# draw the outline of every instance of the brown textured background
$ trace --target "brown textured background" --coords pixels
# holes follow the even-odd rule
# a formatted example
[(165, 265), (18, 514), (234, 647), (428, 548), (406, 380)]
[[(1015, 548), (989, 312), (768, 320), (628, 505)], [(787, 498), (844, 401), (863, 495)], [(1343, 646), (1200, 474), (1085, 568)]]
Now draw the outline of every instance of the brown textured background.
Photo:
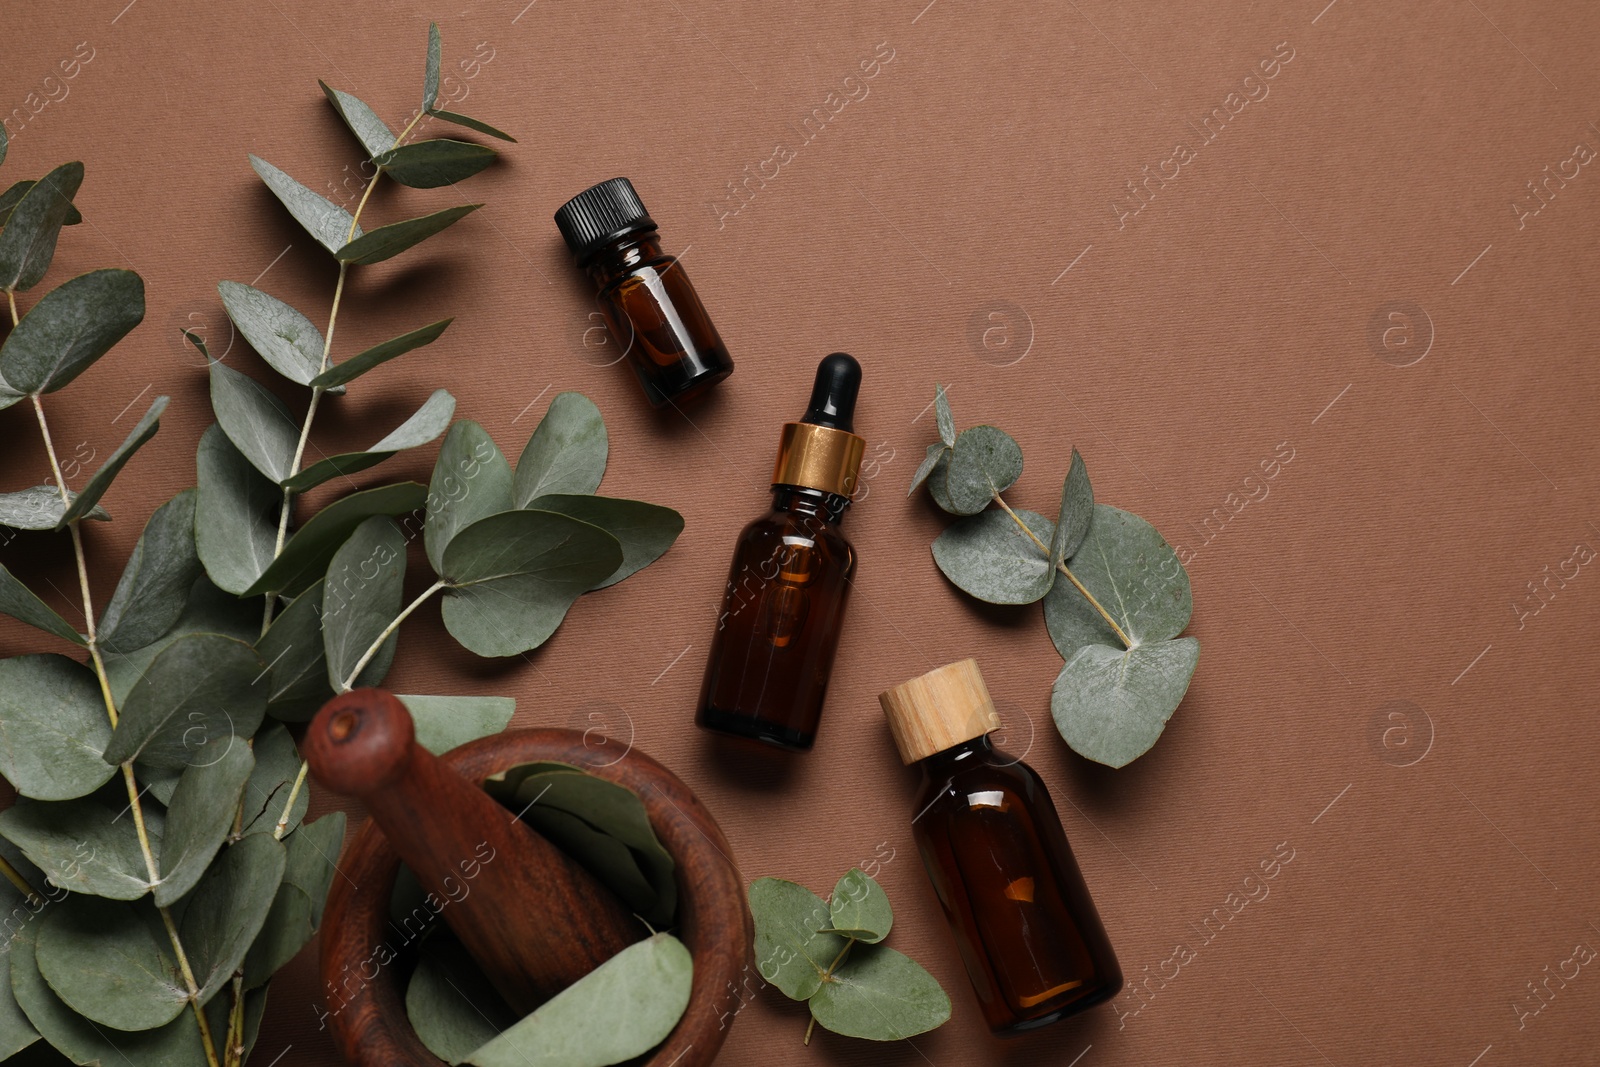
[[(315, 86), (320, 75), (401, 121), (416, 103), (428, 19), (439, 19), (459, 107), (518, 134), (504, 161), (465, 189), (489, 206), (402, 260), (357, 271), (338, 328), (341, 355), (447, 314), (458, 320), (441, 342), (371, 375), (318, 424), (317, 449), (368, 444), (440, 384), (513, 452), (557, 390), (584, 390), (607, 416), (614, 452), (605, 489), (679, 507), (688, 529), (666, 559), (627, 583), (581, 601), (549, 646), (524, 659), (484, 664), (451, 645), (432, 606), (404, 631), (392, 684), (404, 691), (514, 693), (519, 724), (606, 726), (677, 769), (722, 820), (746, 877), (781, 873), (825, 892), (840, 871), (877, 855), (899, 918), (892, 943), (930, 966), (953, 996), (955, 1019), (911, 1045), (875, 1046), (824, 1035), (803, 1049), (804, 1012), (769, 990), (743, 1010), (721, 1062), (732, 1064), (1571, 1064), (1600, 1062), (1600, 976), (1585, 968), (1520, 1028), (1515, 1004), (1581, 946), (1600, 946), (1600, 870), (1594, 797), (1597, 576), (1586, 566), (1523, 619), (1512, 606), (1581, 545), (1600, 546), (1594, 371), (1600, 178), (1585, 167), (1534, 217), (1527, 183), (1600, 139), (1593, 54), (1600, 18), (1590, 5), (1479, 0), (1182, 4), (896, 2), (384, 5), (99, 0), (7, 9), (0, 100), (13, 113), (9, 181), (83, 158), (86, 225), (67, 231), (49, 284), (95, 266), (135, 267), (150, 287), (147, 324), (50, 405), (64, 452), (108, 453), (152, 394), (175, 397), (162, 429), (105, 500), (119, 521), (88, 533), (102, 603), (150, 507), (193, 481), (193, 446), (208, 420), (203, 373), (178, 342), (179, 325), (228, 337), (214, 283), (249, 279), (324, 320), (334, 269), (249, 172), (252, 151), (333, 197), (358, 152)], [(1190, 552), (1202, 660), (1191, 691), (1154, 752), (1116, 773), (1069, 753), (1048, 722), (1048, 688), (1059, 666), (1037, 610), (984, 610), (947, 587), (927, 554), (943, 517), (904, 489), (930, 436), (932, 383), (947, 380), (959, 424), (993, 421), (1018, 436), (1029, 462), (1013, 502), (1048, 513), (1073, 444), (1084, 452), (1100, 499), (1140, 512)], [(1130, 980), (1156, 974), (1181, 941), (1198, 953), (1165, 987), (1010, 1044), (988, 1038), (909, 840), (911, 775), (897, 766), (874, 699), (883, 687), (967, 654), (980, 658), (1012, 739), (1048, 781)], [(761, 508), (779, 422), (797, 416), (814, 359), (840, 347), (860, 356), (868, 374), (858, 423), (881, 464), (847, 525), (863, 561), (818, 747), (780, 772), (726, 759), (689, 722), (733, 536)], [(591, 181), (631, 175), (709, 304), (739, 369), (704, 408), (656, 417), (587, 330), (592, 305), (549, 220), (555, 206)], [(308, 952), (278, 979), (254, 1063), (332, 1064)], [(1119, 229), (1117, 203), (1284, 41), (1295, 57), (1193, 162)], [(0, 416), (4, 490), (44, 481), (44, 460), (25, 406)], [(1194, 930), (1282, 841), (1295, 858), (1209, 945)], [(895, 56), (809, 145), (796, 129), (883, 41)], [(33, 581), (72, 588), (64, 542), (27, 535), (0, 556)], [(712, 208), (780, 143), (799, 152), (736, 216)], [(459, 202), (455, 192), (385, 186), (369, 216), (383, 221)], [(48, 77), (85, 40), (95, 55), (37, 115)], [(427, 474), (431, 448), (359, 477), (361, 483)], [(39, 648), (36, 635), (4, 621), (0, 656)], [(1258, 466), (1282, 447), (1294, 458), (1267, 484)], [(1225, 526), (1204, 520), (1254, 496)], [(260, 370), (240, 341), (229, 360)]]

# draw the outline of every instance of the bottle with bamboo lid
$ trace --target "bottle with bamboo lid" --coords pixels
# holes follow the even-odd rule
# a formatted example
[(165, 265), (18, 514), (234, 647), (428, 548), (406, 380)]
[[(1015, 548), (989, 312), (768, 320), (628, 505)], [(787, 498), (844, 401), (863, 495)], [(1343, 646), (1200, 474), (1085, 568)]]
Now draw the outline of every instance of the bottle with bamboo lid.
[(948, 921), (989, 1027), (997, 1034), (1011, 1035), (1042, 1026), (1111, 999), (1123, 985), (1122, 973), (1042, 779), (1028, 765), (993, 748), (989, 735), (1001, 725), (975, 660), (967, 659), (941, 668), (882, 693), (879, 698), (904, 763), (920, 765), (924, 776), (912, 828), (926, 869)]
[(866, 442), (853, 432), (853, 414), (861, 378), (860, 364), (846, 353), (833, 353), (819, 363), (808, 409), (800, 421), (784, 424), (772, 480), (773, 509), (744, 528), (737, 544), (706, 668), (696, 721), (702, 728), (802, 752), (813, 747), (856, 561), (854, 548), (838, 529), (854, 490)]

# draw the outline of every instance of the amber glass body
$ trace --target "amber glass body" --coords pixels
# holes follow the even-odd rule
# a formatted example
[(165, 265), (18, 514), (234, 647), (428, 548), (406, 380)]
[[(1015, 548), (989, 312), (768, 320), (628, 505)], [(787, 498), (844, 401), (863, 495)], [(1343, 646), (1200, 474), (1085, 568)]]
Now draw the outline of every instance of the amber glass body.
[(925, 776), (913, 829), (923, 861), (950, 925), (988, 1025), (996, 1034), (1009, 1035), (1040, 1027), (1108, 1000), (1120, 991), (1124, 978), (1043, 782), (1031, 768), (996, 751), (986, 735), (919, 761)]
[(679, 260), (662, 252), (658, 231), (651, 230), (622, 237), (594, 253), (584, 266), (598, 288), (598, 304), (613, 337), (642, 384), (652, 406), (691, 400), (732, 373), (734, 364)]
[(774, 485), (774, 509), (745, 527), (738, 541), (706, 669), (696, 721), (702, 728), (800, 751), (811, 749), (815, 740), (855, 564), (855, 550), (837, 529), (849, 499), (807, 488)]

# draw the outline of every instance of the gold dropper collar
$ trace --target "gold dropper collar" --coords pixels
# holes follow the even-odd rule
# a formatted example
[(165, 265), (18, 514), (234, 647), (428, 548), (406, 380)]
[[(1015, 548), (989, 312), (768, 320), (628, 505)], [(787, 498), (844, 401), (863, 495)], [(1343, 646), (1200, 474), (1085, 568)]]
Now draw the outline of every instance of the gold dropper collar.
[(945, 666), (901, 684), (880, 694), (880, 701), (903, 762), (910, 764), (1001, 728), (1001, 723), (975, 660), (970, 658)]
[(865, 445), (864, 439), (847, 431), (805, 422), (784, 423), (772, 483), (808, 488), (849, 498), (854, 494)]

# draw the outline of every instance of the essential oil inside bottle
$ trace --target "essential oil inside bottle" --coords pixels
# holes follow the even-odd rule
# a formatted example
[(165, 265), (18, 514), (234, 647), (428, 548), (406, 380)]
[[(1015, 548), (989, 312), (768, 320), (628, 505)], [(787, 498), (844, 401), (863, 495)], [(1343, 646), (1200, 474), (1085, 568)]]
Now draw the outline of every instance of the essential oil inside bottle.
[(988, 1025), (996, 1034), (1009, 1035), (1043, 1026), (1109, 1000), (1122, 988), (1123, 976), (1044, 783), (1031, 767), (996, 750), (987, 735), (1001, 725), (974, 659), (949, 665), (883, 693), (880, 698), (903, 761), (920, 765), (923, 777), (912, 831)]
[(795, 750), (807, 750), (814, 744), (856, 560), (854, 549), (838, 529), (855, 487), (865, 442), (853, 432), (853, 414), (861, 377), (860, 364), (846, 353), (835, 353), (820, 361), (808, 409), (800, 422), (785, 424), (773, 477), (773, 509), (747, 526), (738, 540), (705, 674), (696, 721), (702, 728)]
[(733, 373), (733, 362), (679, 260), (662, 252), (658, 229), (628, 179), (619, 177), (598, 184), (572, 198), (555, 213), (555, 221), (579, 267), (587, 272), (597, 287), (599, 306), (611, 336), (638, 377), (653, 407), (690, 401)]

